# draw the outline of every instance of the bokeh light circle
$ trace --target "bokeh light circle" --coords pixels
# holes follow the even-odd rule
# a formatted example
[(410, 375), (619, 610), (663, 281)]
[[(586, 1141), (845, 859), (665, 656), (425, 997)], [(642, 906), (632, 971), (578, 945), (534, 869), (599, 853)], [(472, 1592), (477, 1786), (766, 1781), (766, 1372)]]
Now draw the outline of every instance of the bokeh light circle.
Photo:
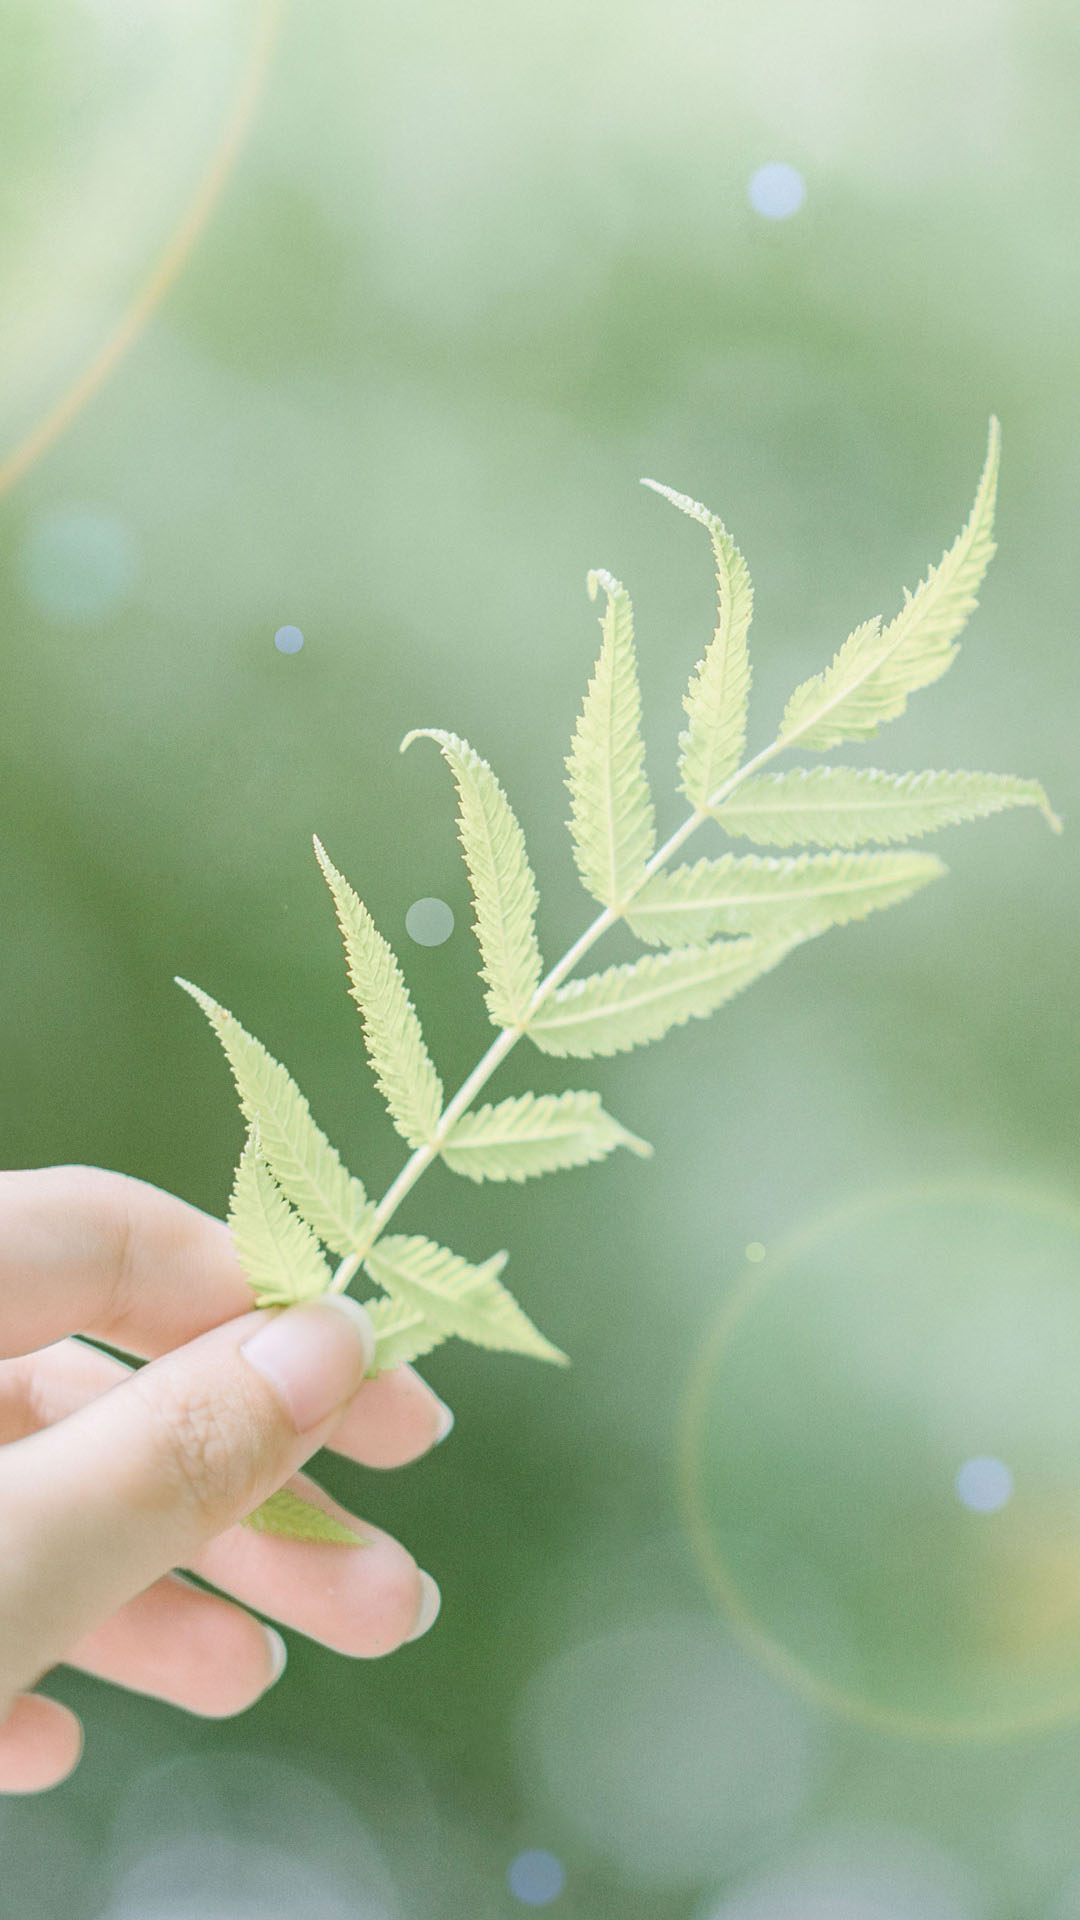
[(976, 1456), (964, 1462), (955, 1476), (954, 1487), (958, 1499), (971, 1511), (987, 1513), (996, 1512), (1011, 1498), (1013, 1490), (1013, 1475), (1005, 1463), (991, 1456)]
[(558, 1857), (545, 1849), (527, 1849), (515, 1856), (508, 1869), (507, 1882), (510, 1892), (523, 1904), (536, 1907), (550, 1905), (564, 1889), (566, 1878), (565, 1871)]
[(607, 1861), (623, 1883), (636, 1888), (690, 1887), (708, 1877), (753, 1864), (783, 1842), (812, 1790), (819, 1758), (817, 1721), (798, 1700), (749, 1659), (722, 1624), (706, 1615), (670, 1609), (643, 1625), (622, 1626), (563, 1649), (535, 1674), (522, 1701), (517, 1728), (525, 1790), (553, 1833), (566, 1832)]
[(788, 219), (802, 208), (806, 197), (806, 185), (802, 174), (790, 163), (776, 162), (760, 166), (750, 177), (747, 187), (747, 195), (753, 209), (764, 217), (774, 220)]
[(284, 625), (275, 632), (274, 643), (279, 652), (290, 655), (299, 652), (303, 645), (303, 632), (294, 625)]
[[(1055, 1196), (1001, 1184), (947, 1183), (872, 1196), (813, 1221), (743, 1280), (721, 1305), (688, 1378), (678, 1420), (679, 1497), (699, 1566), (747, 1645), (797, 1689), (869, 1725), (922, 1738), (1001, 1738), (1080, 1714), (1080, 1209)], [(980, 1459), (1007, 1465), (1016, 1485), (1012, 1497), (985, 1512), (966, 1508), (956, 1493), (957, 1464)]]
[(704, 1905), (694, 1920), (988, 1920), (986, 1901), (972, 1874), (960, 1860), (924, 1834), (874, 1821), (833, 1821), (819, 1831), (790, 1859)]
[(211, 1832), (189, 1840), (149, 1850), (121, 1876), (101, 1920), (396, 1920), (394, 1907), (366, 1888), (353, 1889), (308, 1859), (302, 1859), (264, 1839), (257, 1842), (222, 1832)]
[(113, 1878), (110, 1902), (100, 1920), (399, 1920), (402, 1904), (377, 1831), (378, 1817), (367, 1819), (335, 1789), (291, 1761), (235, 1750), (194, 1752), (150, 1767), (127, 1783), (117, 1808), (107, 1857)]
[(405, 924), (408, 935), (415, 943), (430, 947), (443, 944), (452, 934), (455, 922), (452, 910), (446, 902), (436, 897), (423, 897), (412, 904), (406, 914)]

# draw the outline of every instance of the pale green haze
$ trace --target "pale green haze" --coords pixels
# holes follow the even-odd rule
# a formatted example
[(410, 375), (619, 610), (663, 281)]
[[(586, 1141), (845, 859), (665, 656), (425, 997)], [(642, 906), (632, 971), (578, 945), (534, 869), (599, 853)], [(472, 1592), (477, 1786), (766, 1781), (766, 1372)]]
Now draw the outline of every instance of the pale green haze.
[(394, 1367), (409, 1363), (454, 1410), (449, 1437), (400, 1470), (364, 1469), (326, 1449), (253, 1522), (236, 1552), (313, 1556), (331, 1587), (376, 1561), (332, 1532), (398, 1539), (443, 1593), (432, 1631), (383, 1659), (348, 1659), (284, 1623), (288, 1670), (248, 1714), (202, 1720), (61, 1665), (40, 1684), (82, 1714), (88, 1742), (73, 1779), (43, 1797), (0, 1803), (0, 1914), (39, 1920), (977, 1920), (1074, 1920), (1080, 1913), (1080, 612), (1080, 19), (1074, 0), (551, 0), (544, 7), (476, 0), (0, 0), (1, 1163), (116, 1168), (231, 1222), (253, 1299), (275, 1305), (337, 1285), (367, 1304), (376, 1332), (373, 1420)]

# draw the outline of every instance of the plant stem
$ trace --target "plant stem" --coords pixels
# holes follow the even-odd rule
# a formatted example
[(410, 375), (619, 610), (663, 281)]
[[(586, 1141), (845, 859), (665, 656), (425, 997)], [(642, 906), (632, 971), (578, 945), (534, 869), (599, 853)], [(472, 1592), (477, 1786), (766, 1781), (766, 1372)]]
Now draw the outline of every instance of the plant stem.
[(784, 749), (775, 741), (747, 762), (712, 795), (707, 808), (696, 809), (652, 856), (638, 881), (617, 908), (606, 907), (538, 985), (522, 1021), (501, 1031), (442, 1112), (432, 1138), (414, 1151), (376, 1207), (367, 1247), (344, 1258), (335, 1271), (329, 1291), (343, 1292), (397, 1208), (439, 1152), (449, 1132), (529, 1026), (532, 1017), (607, 930), (617, 923), (639, 891), (729, 795), (752, 773)]

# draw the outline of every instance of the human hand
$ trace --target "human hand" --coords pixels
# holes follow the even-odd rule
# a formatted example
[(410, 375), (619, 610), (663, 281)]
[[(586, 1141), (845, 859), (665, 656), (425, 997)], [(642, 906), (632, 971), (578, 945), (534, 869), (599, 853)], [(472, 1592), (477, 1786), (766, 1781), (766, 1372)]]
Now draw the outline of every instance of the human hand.
[[(57, 1784), (77, 1765), (83, 1739), (80, 1723), (68, 1707), (28, 1690), (58, 1661), (202, 1714), (218, 1718), (244, 1710), (272, 1684), (284, 1666), (284, 1642), (244, 1608), (181, 1579), (172, 1569), (185, 1566), (234, 1597), (346, 1655), (377, 1658), (427, 1630), (439, 1610), (439, 1588), (393, 1537), (345, 1512), (296, 1470), (323, 1444), (371, 1468), (396, 1467), (418, 1458), (450, 1430), (450, 1411), (408, 1364), (365, 1381), (375, 1336), (363, 1307), (341, 1296), (280, 1311), (255, 1311), (225, 1223), (140, 1180), (90, 1166), (0, 1172), (0, 1792), (31, 1792)], [(361, 1533), (369, 1545), (354, 1547), (282, 1540), (237, 1523), (285, 1482)], [(71, 1335), (80, 1332), (152, 1362), (136, 1371)]]

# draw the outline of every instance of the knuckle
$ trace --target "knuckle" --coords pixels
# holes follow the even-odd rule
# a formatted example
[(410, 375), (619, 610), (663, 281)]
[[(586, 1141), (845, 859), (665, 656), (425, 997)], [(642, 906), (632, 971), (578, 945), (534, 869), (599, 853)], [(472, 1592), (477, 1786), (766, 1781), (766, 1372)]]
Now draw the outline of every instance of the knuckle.
[(236, 1401), (194, 1381), (159, 1380), (142, 1394), (154, 1429), (153, 1455), (168, 1497), (189, 1507), (199, 1519), (213, 1527), (224, 1526), (256, 1496), (257, 1476), (254, 1421)]

